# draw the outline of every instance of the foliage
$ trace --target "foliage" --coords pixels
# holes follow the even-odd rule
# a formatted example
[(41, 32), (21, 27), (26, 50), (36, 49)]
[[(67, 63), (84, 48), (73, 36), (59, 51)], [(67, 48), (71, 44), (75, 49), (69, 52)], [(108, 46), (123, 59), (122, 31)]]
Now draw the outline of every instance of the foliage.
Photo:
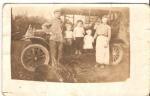
[(47, 21), (45, 18), (37, 16), (30, 16), (30, 17), (26, 15), (18, 15), (13, 18), (12, 19), (12, 23), (11, 21), (12, 28), (11, 26), (12, 30), (12, 36), (15, 37), (19, 38), (20, 36), (24, 35), (27, 30), (29, 25), (31, 24), (35, 29), (40, 29), (42, 24)]

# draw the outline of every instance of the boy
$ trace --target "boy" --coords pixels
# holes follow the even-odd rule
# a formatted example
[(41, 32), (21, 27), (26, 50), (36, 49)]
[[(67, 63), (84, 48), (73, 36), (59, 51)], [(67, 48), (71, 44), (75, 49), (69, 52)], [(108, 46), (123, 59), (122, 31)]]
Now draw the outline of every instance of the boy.
[(66, 24), (65, 37), (64, 36), (65, 40), (66, 48), (65, 49), (67, 50), (65, 50), (68, 55), (71, 55), (72, 51), (72, 46), (73, 36), (72, 25), (70, 24)]

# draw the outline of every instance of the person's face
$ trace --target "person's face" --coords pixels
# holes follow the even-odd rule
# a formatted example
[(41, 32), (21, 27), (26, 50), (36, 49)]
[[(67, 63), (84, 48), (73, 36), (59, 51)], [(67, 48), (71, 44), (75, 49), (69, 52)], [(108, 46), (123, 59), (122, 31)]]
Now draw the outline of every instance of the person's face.
[(107, 18), (102, 18), (102, 22), (105, 23), (107, 23), (108, 19), (107, 21)]
[(81, 27), (83, 26), (83, 23), (82, 22), (78, 22), (78, 26)]
[(87, 35), (91, 35), (92, 31), (91, 30), (87, 30)]
[(56, 18), (60, 18), (61, 16), (61, 12), (55, 12), (54, 15)]
[(99, 18), (98, 17), (97, 22), (101, 23), (101, 19)]

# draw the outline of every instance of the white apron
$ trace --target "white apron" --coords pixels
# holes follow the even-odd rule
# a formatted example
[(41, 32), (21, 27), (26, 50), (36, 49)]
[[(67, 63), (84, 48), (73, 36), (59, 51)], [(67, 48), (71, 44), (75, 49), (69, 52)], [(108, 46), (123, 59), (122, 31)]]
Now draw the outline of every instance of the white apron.
[(108, 65), (109, 63), (109, 43), (106, 49), (104, 46), (107, 44), (108, 37), (100, 35), (100, 36), (97, 37), (96, 42), (96, 62), (100, 64), (104, 64)]

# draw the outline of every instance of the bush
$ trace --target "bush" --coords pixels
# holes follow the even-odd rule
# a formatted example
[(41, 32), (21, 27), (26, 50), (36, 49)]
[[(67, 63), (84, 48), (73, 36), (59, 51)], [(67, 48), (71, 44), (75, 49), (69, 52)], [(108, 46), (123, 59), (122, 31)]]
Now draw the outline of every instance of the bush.
[(19, 16), (14, 16), (16, 17), (12, 18), (12, 23), (11, 21), (12, 28), (11, 26), (12, 30), (12, 36), (13, 38), (17, 37), (18, 38), (22, 38), (20, 36), (24, 35), (25, 34), (27, 30), (29, 25), (31, 24), (35, 29), (40, 29), (42, 24), (47, 21), (45, 18), (37, 16), (31, 16), (29, 17), (25, 15), (17, 15)]

